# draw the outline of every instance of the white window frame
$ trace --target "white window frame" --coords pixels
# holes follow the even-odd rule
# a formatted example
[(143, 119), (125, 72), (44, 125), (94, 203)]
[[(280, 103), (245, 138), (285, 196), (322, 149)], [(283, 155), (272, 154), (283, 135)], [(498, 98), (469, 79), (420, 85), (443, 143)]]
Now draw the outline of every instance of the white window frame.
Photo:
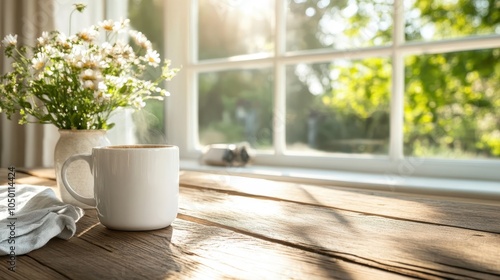
[[(274, 67), (274, 153), (259, 152), (253, 165), (262, 166), (293, 167), (308, 168), (320, 170), (360, 172), (382, 174), (389, 178), (418, 177), (433, 177), (489, 181), (495, 183), (500, 181), (500, 160), (479, 159), (459, 160), (404, 157), (403, 150), (404, 56), (408, 55), (437, 53), (472, 50), (480, 48), (500, 48), (500, 35), (475, 36), (431, 42), (404, 42), (403, 0), (395, 0), (394, 13), (393, 44), (388, 46), (337, 51), (327, 49), (292, 52), (286, 52), (285, 47), (286, 11), (285, 1), (276, 1), (276, 21), (275, 50), (273, 56), (265, 57), (244, 56), (225, 59), (217, 59), (197, 61), (197, 0), (166, 0), (164, 7), (166, 56), (172, 60), (174, 66), (182, 66), (182, 70), (168, 85), (168, 90), (173, 94), (167, 99), (166, 114), (167, 118), (166, 129), (168, 142), (179, 146), (182, 159), (198, 159), (201, 155), (202, 147), (198, 141), (198, 73), (231, 69), (242, 69), (266, 67)], [(284, 122), (286, 106), (285, 97), (285, 66), (301, 62), (310, 63), (331, 61), (336, 58), (349, 59), (367, 58), (374, 56), (388, 56), (392, 58), (392, 87), (390, 111), (390, 146), (388, 156), (332, 153), (328, 156), (306, 155), (295, 152), (286, 151), (285, 131), (286, 127)]]

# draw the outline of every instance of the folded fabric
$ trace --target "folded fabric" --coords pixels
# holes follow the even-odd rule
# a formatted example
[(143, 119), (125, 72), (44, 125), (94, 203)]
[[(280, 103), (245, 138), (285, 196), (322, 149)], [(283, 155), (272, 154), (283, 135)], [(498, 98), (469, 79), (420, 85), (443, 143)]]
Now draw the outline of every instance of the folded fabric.
[(81, 208), (64, 203), (58, 199), (52, 188), (39, 186), (15, 184), (14, 187), (4, 186), (0, 186), (0, 255), (7, 255), (11, 254), (20, 255), (28, 253), (43, 246), (52, 238), (56, 237), (67, 240), (73, 236), (76, 230), (76, 222), (83, 216), (84, 212)]

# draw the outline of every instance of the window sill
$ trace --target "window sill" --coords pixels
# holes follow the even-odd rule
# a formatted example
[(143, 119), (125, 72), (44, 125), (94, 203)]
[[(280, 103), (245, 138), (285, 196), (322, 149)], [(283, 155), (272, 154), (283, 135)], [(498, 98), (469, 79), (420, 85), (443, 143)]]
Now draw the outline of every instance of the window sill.
[(452, 198), (461, 199), (468, 199), (496, 202), (500, 201), (500, 182), (492, 181), (454, 179), (408, 176), (396, 176), (392, 177), (382, 174), (363, 173), (340, 171), (282, 167), (258, 166), (253, 165), (242, 167), (225, 167), (202, 165), (198, 161), (186, 159), (180, 162), (181, 169), (195, 171), (206, 172), (229, 175), (253, 177), (276, 180), (307, 184), (332, 185), (344, 187), (412, 194), (440, 196), (448, 199)]

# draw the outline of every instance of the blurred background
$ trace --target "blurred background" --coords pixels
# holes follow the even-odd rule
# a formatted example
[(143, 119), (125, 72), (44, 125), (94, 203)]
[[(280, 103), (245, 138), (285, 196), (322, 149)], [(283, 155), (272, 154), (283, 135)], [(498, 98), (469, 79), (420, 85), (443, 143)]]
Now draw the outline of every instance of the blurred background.
[[(404, 41), (409, 44), (500, 34), (500, 2), (493, 0), (408, 0), (395, 2), (387, 0), (289, 0), (285, 2), (286, 14), (286, 52), (293, 54), (313, 54), (325, 50), (374, 49), (374, 55), (358, 59), (340, 59), (295, 63), (286, 66), (286, 144), (286, 150), (310, 153), (328, 153), (332, 152), (387, 155), (389, 149), (391, 92), (393, 88), (391, 56), (377, 55), (376, 49), (393, 45), (394, 5), (400, 5), (404, 15)], [(410, 55), (404, 55), (404, 154), (408, 156), (450, 158), (500, 158), (500, 48), (480, 48), (476, 50)], [(198, 73), (198, 117), (199, 141), (201, 145), (247, 141), (258, 150), (273, 150), (274, 68), (270, 67), (240, 68)], [(240, 1), (236, 0), (199, 0), (197, 11), (198, 42), (197, 55), (201, 63), (241, 56), (273, 57), (276, 45), (275, 0)], [(128, 11), (132, 26), (146, 34), (160, 52), (164, 49), (162, 23), (163, 0), (129, 0)], [(164, 135), (164, 102), (149, 101), (147, 109), (133, 115), (136, 120), (147, 120), (148, 125), (138, 125), (137, 135), (140, 142), (155, 142)]]

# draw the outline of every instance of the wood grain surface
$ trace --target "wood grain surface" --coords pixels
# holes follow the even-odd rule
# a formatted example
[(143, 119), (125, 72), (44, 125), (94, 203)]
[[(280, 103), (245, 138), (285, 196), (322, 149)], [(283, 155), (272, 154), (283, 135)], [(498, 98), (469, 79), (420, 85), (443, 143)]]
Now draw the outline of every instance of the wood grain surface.
[[(43, 247), (28, 254), (16, 257), (16, 273), (8, 271), (7, 257), (0, 257), (0, 279), (402, 279), (411, 278), (434, 279), (500, 279), (500, 205), (448, 200), (442, 198), (400, 195), (388, 192), (378, 192), (329, 186), (305, 185), (242, 177), (182, 171), (181, 175), (179, 215), (171, 227), (155, 231), (129, 232), (108, 230), (98, 222), (95, 210), (87, 210), (85, 215), (77, 224), (77, 232), (71, 240), (52, 239)], [(16, 183), (55, 186), (53, 169), (20, 169), (16, 175)], [(0, 169), (0, 184), (6, 184), (6, 169)]]

